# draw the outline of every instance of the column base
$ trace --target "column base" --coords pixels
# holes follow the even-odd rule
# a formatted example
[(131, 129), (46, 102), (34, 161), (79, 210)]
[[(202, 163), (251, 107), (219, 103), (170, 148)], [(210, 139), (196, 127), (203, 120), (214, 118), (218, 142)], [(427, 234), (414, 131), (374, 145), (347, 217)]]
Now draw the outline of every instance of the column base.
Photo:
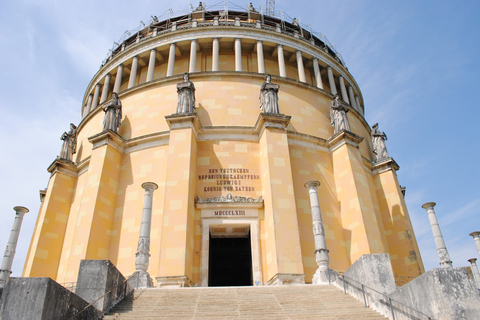
[(172, 276), (170, 277), (156, 277), (157, 283), (157, 288), (172, 288), (189, 287), (193, 287), (196, 285), (186, 276)]
[(269, 280), (269, 281), (265, 284), (270, 286), (283, 285), (296, 285), (305, 284), (304, 277), (305, 279), (305, 274), (277, 274)]
[(319, 285), (328, 285), (332, 283), (338, 278), (338, 274), (335, 271), (328, 268), (321, 268), (319, 267), (316, 271), (312, 279), (312, 284)]
[(153, 287), (153, 280), (147, 271), (141, 270), (139, 270), (138, 281), (134, 282), (137, 284), (135, 286), (138, 288), (149, 288)]

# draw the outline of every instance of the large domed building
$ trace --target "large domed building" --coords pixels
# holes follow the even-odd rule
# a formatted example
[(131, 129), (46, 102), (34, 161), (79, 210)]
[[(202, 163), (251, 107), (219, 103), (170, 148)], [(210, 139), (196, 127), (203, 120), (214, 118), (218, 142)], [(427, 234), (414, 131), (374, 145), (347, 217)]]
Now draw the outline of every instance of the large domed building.
[(372, 145), (372, 135), (383, 142), (382, 134), (375, 125), (373, 130), (364, 118), (365, 106), (361, 91), (342, 59), (326, 38), (302, 27), (295, 19), (288, 21), (259, 13), (251, 8), (246, 11), (207, 11), (201, 6), (192, 12), (164, 20), (156, 19), (120, 44), (104, 62), (87, 87), (81, 111), (83, 119), (64, 134), (62, 152), (48, 169), (51, 175), (47, 190), (42, 193), (42, 203), (23, 272), (24, 277), (50, 277), (60, 283), (76, 281), (81, 259), (109, 259), (124, 275), (133, 273), (141, 255), (145, 267), (157, 286), (269, 285), (311, 282), (317, 267), (309, 190), (304, 185), (309, 181), (319, 181), (318, 196), (331, 269), (342, 273), (363, 254), (388, 252), (395, 276), (415, 277), (425, 272), (396, 173), (399, 167), (386, 151)]

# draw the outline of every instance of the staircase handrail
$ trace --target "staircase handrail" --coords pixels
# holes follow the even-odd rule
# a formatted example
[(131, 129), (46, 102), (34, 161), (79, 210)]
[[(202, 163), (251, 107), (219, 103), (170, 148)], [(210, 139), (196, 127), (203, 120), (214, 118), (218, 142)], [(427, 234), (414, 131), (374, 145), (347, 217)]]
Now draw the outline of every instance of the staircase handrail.
[(127, 282), (135, 276), (137, 276), (137, 284), (135, 288), (139, 289), (138, 288), (138, 283), (139, 271), (135, 271), (135, 272), (121, 283), (112, 288), (106, 292), (106, 293), (89, 304), (81, 310), (68, 319), (68, 320), (72, 320), (76, 318), (79, 315), (90, 307), (92, 306), (101, 299), (108, 295), (109, 295), (108, 300), (107, 308), (104, 314), (108, 314), (112, 306), (111, 305), (111, 294), (113, 290), (125, 284), (125, 290), (123, 299), (124, 298), (125, 298), (127, 294), (127, 289), (128, 285), (126, 285)]
[(429, 320), (434, 320), (433, 318), (420, 311), (392, 298), (386, 294), (381, 292), (362, 283), (361, 282), (349, 277), (343, 274), (341, 275), (344, 286), (344, 291), (347, 295), (347, 291), (345, 285), (345, 278), (346, 278), (357, 283), (362, 286), (363, 295), (365, 306), (366, 307), (368, 307), (365, 295), (365, 288), (369, 289), (381, 295), (385, 298), (388, 299), (390, 307), (392, 314), (393, 320), (396, 320), (395, 315), (393, 307), (392, 302), (393, 301), (411, 310), (415, 311), (415, 312), (424, 316)]

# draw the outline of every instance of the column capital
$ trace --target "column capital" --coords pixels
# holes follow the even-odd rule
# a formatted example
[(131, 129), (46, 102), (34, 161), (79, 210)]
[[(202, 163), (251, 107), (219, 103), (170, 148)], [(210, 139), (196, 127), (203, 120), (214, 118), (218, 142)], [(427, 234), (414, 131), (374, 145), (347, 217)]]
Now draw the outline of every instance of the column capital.
[(468, 261), (472, 264), (475, 264), (477, 259), (478, 258), (473, 258), (466, 260)]
[(321, 183), (319, 181), (315, 180), (309, 180), (311, 181), (307, 181), (304, 185), (305, 187), (310, 189), (311, 188), (315, 188), (319, 187)]
[(475, 231), (469, 234), (469, 235), (473, 237), (474, 238), (479, 238), (480, 236), (480, 231)]
[(144, 182), (141, 186), (142, 188), (146, 190), (151, 189), (155, 190), (158, 189), (158, 185), (156, 183), (152, 182)]
[(21, 206), (15, 206), (13, 209), (15, 210), (16, 214), (25, 214), (29, 212), (29, 209), (25, 207)]
[(423, 208), (427, 210), (429, 209), (433, 209), (433, 207), (437, 204), (434, 202), (428, 202), (424, 204), (423, 203), (422, 208)]

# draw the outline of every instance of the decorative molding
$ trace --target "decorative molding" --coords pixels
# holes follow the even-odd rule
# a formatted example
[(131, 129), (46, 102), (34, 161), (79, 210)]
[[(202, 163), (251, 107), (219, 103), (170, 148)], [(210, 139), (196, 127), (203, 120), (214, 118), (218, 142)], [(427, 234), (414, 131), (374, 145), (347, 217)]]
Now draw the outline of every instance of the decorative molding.
[(193, 129), (195, 136), (199, 137), (198, 136), (198, 132), (202, 130), (202, 127), (197, 113), (192, 113), (188, 114), (175, 114), (164, 116), (169, 126), (170, 130), (189, 128)]
[(398, 171), (400, 167), (399, 166), (394, 160), (394, 159), (390, 157), (390, 158), (382, 160), (378, 162), (373, 162), (372, 165), (372, 174), (374, 175), (382, 173), (388, 171), (392, 170), (393, 172)]
[(289, 274), (277, 273), (277, 274), (267, 281), (266, 285), (272, 286), (281, 285), (294, 285), (305, 284), (305, 274)]
[(197, 196), (195, 200), (196, 205), (197, 204), (209, 204), (213, 203), (218, 204), (245, 203), (259, 203), (263, 204), (263, 200), (262, 196), (258, 196), (260, 197), (256, 199), (250, 197), (238, 196), (234, 196), (230, 193), (229, 193), (225, 196), (219, 196), (210, 198), (206, 198), (202, 199), (201, 197)]
[(157, 283), (157, 288), (163, 288), (194, 287), (195, 285), (196, 284), (192, 281), (186, 276), (169, 276), (165, 277), (156, 277)]
[(364, 138), (349, 131), (343, 130), (342, 130), (328, 139), (327, 138), (327, 142), (329, 149), (330, 154), (340, 147), (346, 144), (348, 144), (356, 148), (359, 148), (359, 144), (364, 140)]
[(62, 159), (56, 158), (48, 168), (47, 170), (52, 176), (56, 173), (61, 173), (77, 178), (77, 174), (78, 170), (76, 165), (73, 162)]
[(89, 142), (93, 144), (92, 150), (101, 147), (105, 145), (108, 145), (112, 147), (118, 151), (122, 153), (124, 152), (124, 148), (125, 140), (119, 135), (111, 130), (107, 130), (99, 133), (95, 135), (88, 138)]

